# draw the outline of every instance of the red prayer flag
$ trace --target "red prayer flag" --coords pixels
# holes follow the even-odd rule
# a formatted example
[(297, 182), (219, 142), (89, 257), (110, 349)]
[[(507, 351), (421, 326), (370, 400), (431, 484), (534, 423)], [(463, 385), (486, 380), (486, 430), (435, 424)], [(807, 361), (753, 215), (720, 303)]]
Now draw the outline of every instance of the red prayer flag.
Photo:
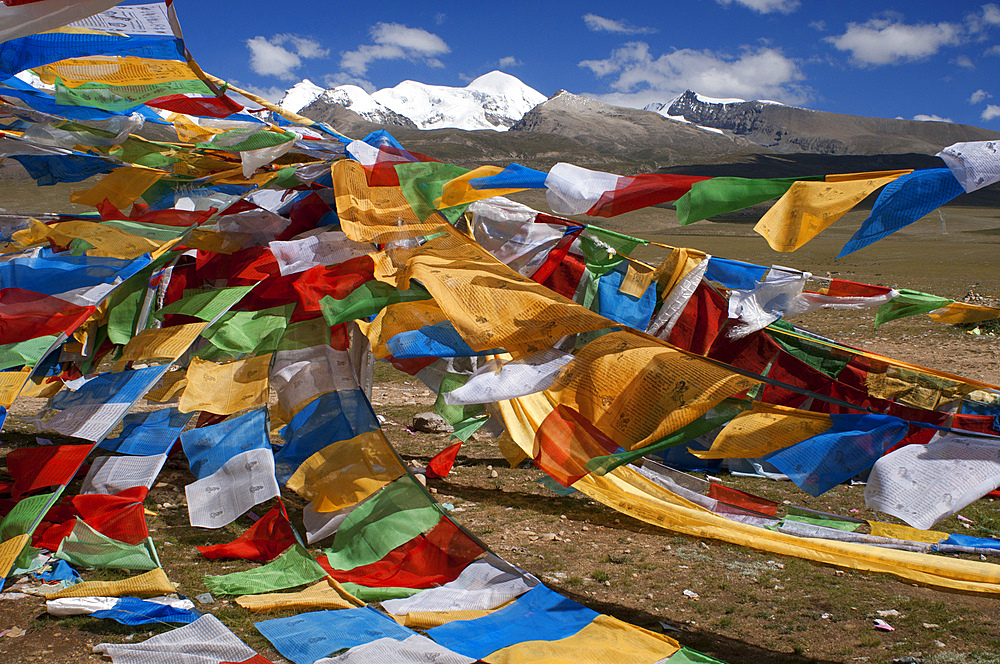
[(335, 570), (330, 567), (325, 555), (317, 559), (320, 564), (336, 581), (353, 583), (370, 587), (388, 587), (429, 588), (455, 580), (469, 564), (485, 551), (475, 541), (445, 517), (436, 526), (427, 532), (394, 549), (378, 562), (361, 566), (349, 571)]
[(433, 457), (428, 464), (426, 470), (426, 476), (429, 478), (442, 478), (447, 477), (452, 468), (463, 443), (461, 441), (445, 448)]
[(226, 558), (239, 558), (264, 563), (273, 559), (297, 542), (287, 519), (278, 506), (272, 508), (246, 531), (234, 541), (224, 544), (197, 547), (204, 557), (209, 559)]
[(157, 98), (146, 102), (146, 105), (153, 107), (189, 115), (204, 116), (220, 118), (225, 118), (244, 109), (244, 107), (228, 97), (224, 95), (220, 97), (199, 97), (176, 94)]
[(563, 486), (568, 487), (589, 473), (585, 463), (596, 457), (609, 455), (615, 452), (619, 446), (576, 410), (564, 405), (559, 405), (543, 421), (536, 432), (535, 441), (538, 447), (538, 451), (534, 459), (536, 465)]
[(675, 324), (668, 339), (668, 343), (682, 349), (701, 355), (706, 355), (728, 320), (728, 304), (726, 299), (713, 288), (702, 281), (697, 287)]
[(707, 496), (728, 505), (764, 514), (772, 517), (776, 514), (778, 503), (763, 498), (755, 495), (711, 482)]
[(8, 453), (6, 459), (9, 474), (14, 478), (14, 485), (11, 495), (16, 499), (34, 490), (46, 487), (65, 485), (73, 478), (87, 455), (95, 445), (72, 445), (18, 448)]
[(14, 287), (10, 288), (0, 288), (0, 344), (9, 344), (44, 336), (73, 331), (94, 313), (96, 307), (76, 305), (54, 296)]

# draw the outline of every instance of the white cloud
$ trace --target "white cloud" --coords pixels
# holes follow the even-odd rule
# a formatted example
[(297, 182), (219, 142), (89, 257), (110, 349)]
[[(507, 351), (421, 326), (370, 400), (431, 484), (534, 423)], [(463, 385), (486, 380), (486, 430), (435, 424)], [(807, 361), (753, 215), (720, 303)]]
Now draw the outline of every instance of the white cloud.
[(981, 115), (981, 119), (987, 121), (1000, 117), (1000, 105), (990, 104), (985, 108)]
[(824, 20), (815, 20), (808, 24), (809, 27), (818, 31), (822, 32), (826, 30), (826, 24)]
[(979, 103), (992, 96), (993, 95), (983, 89), (979, 89), (970, 96), (968, 102), (974, 105)]
[(984, 55), (993, 55), (1000, 56), (1000, 45), (995, 45), (984, 51)]
[(969, 57), (965, 55), (959, 55), (950, 62), (957, 66), (968, 69), (974, 69), (975, 65)]
[(799, 104), (808, 98), (807, 91), (797, 84), (805, 78), (795, 61), (784, 56), (780, 51), (768, 48), (747, 49), (737, 57), (706, 50), (681, 49), (655, 57), (645, 42), (630, 42), (612, 52), (609, 58), (602, 60), (587, 60), (580, 62), (579, 66), (589, 69), (598, 77), (616, 76), (610, 86), (616, 93), (599, 97), (610, 103), (640, 107), (652, 101), (664, 101), (688, 89), (714, 97), (765, 98)]
[(597, 32), (607, 32), (627, 34), (645, 34), (657, 32), (654, 28), (632, 26), (627, 21), (610, 19), (606, 18), (590, 13), (583, 16), (584, 21), (589, 30)]
[(513, 56), (502, 57), (498, 62), (499, 67), (515, 67), (522, 66), (524, 63)]
[(370, 29), (373, 44), (362, 45), (356, 50), (341, 53), (341, 67), (350, 74), (361, 76), (365, 74), (369, 65), (376, 60), (406, 60), (423, 63), (432, 67), (444, 67), (443, 63), (434, 56), (449, 54), (450, 49), (441, 37), (422, 29), (409, 27), (401, 24), (380, 22)]
[(895, 64), (906, 61), (920, 60), (935, 54), (943, 47), (960, 43), (963, 39), (963, 31), (959, 25), (944, 22), (935, 24), (907, 24), (886, 19), (873, 19), (864, 24), (849, 23), (843, 35), (824, 38), (839, 50), (850, 52), (852, 61), (858, 66)]
[(727, 6), (733, 2), (746, 7), (763, 14), (777, 12), (786, 14), (794, 12), (800, 5), (799, 0), (716, 0), (721, 4)]
[[(245, 41), (246, 45), (250, 52), (250, 67), (257, 75), (272, 76), (293, 81), (296, 77), (295, 70), (301, 66), (303, 59), (325, 58), (329, 53), (329, 49), (323, 49), (318, 42), (312, 39), (290, 34), (277, 34), (268, 39), (260, 35)], [(290, 44), (291, 49), (285, 47)]]
[(982, 19), (984, 23), (991, 25), (1000, 25), (1000, 6), (993, 3), (982, 5), (983, 15)]
[(945, 122), (949, 123), (953, 122), (952, 119), (943, 117), (935, 114), (918, 114), (913, 116), (913, 120), (920, 121), (928, 121)]

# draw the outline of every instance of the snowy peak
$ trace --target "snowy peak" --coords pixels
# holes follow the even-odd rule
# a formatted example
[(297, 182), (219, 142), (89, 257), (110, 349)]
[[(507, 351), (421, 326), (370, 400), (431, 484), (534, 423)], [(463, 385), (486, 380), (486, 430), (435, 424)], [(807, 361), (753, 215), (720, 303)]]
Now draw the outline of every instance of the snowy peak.
[(314, 103), (339, 104), (360, 115), (368, 121), (380, 124), (400, 124), (403, 119), (421, 129), (455, 128), (467, 130), (487, 129), (504, 132), (533, 107), (545, 100), (544, 96), (515, 77), (498, 71), (492, 71), (477, 78), (464, 88), (430, 85), (414, 81), (403, 81), (394, 87), (382, 89), (370, 94), (356, 86), (344, 85), (324, 90), (306, 79), (292, 87), (281, 101), (281, 106), (296, 113)]

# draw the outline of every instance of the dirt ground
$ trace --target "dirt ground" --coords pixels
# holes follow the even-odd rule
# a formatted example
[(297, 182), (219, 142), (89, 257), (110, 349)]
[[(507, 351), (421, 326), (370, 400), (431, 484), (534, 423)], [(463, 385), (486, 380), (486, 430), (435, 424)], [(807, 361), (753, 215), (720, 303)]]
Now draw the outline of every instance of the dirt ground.
[[(438, 501), (453, 506), (452, 515), (498, 554), (539, 577), (556, 590), (594, 609), (650, 629), (664, 631), (685, 645), (730, 662), (924, 662), (937, 664), (1000, 662), (1000, 631), (993, 613), (1000, 605), (994, 597), (944, 591), (904, 582), (887, 575), (854, 572), (655, 529), (576, 494), (558, 496), (539, 482), (543, 473), (531, 467), (509, 468), (491, 436), (481, 432), (466, 444), (450, 477), (428, 483)], [(670, 224), (670, 211), (656, 209), (612, 220), (606, 226), (670, 245), (692, 246), (720, 256), (765, 264), (778, 263), (853, 280), (916, 289), (959, 299), (971, 288), (985, 295), (999, 295), (996, 251), (1000, 242), (1000, 216), (996, 210), (946, 209), (946, 234), (935, 215), (840, 262), (832, 259), (863, 217), (857, 213), (793, 255), (775, 255), (746, 223), (720, 224), (705, 222), (683, 229)], [(826, 312), (792, 320), (810, 329), (874, 352), (1000, 385), (997, 338), (987, 333), (977, 335), (918, 316), (873, 329), (873, 312)], [(103, 641), (140, 641), (168, 627), (131, 628), (92, 618), (48, 618), (40, 598), (9, 596), (25, 586), (9, 583), (0, 599), (0, 632), (13, 627), (28, 630), (23, 637), (0, 636), (0, 662), (44, 661), (56, 664), (102, 660), (90, 648)], [(202, 576), (250, 568), (249, 562), (202, 560), (194, 546), (229, 541), (250, 523), (246, 517), (219, 532), (190, 528), (182, 488), (193, 480), (182, 457), (173, 456), (147, 500), (149, 526), (167, 574), (189, 598), (206, 591)], [(374, 410), (385, 418), (385, 431), (404, 459), (419, 467), (450, 442), (446, 434), (416, 434), (408, 428), (415, 413), (431, 410), (434, 396), (415, 380), (380, 363), (373, 398)], [(863, 487), (842, 485), (815, 499), (790, 484), (724, 475), (722, 483), (777, 501), (864, 518), (886, 518), (864, 508)], [(284, 661), (252, 627), (253, 619), (225, 597), (197, 608), (214, 613), (251, 646), (275, 662)], [(1000, 531), (995, 502), (986, 498), (961, 511), (971, 524), (952, 517), (936, 527), (942, 530), (982, 536)], [(11, 419), (4, 431), (0, 453), (34, 442), (30, 428)], [(284, 491), (294, 521), (303, 501)], [(122, 573), (88, 571), (85, 579), (122, 578)], [(666, 250), (645, 246), (643, 258), (653, 263)], [(896, 628), (887, 633), (874, 629), (876, 617)], [(269, 504), (254, 509), (263, 515)]]

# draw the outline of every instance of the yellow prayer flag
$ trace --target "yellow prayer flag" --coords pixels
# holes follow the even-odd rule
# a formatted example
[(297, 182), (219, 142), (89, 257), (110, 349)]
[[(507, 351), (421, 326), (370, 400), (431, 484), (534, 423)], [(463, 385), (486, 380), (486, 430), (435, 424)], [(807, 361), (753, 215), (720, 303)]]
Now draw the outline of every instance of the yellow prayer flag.
[(469, 181), (473, 179), (494, 176), (503, 171), (503, 167), (491, 166), (481, 166), (444, 184), (442, 190), (442, 195), (433, 202), (434, 207), (439, 209), (466, 204), (496, 196), (502, 196), (526, 190), (525, 188), (501, 189), (486, 189), (478, 190), (473, 188)]
[(77, 204), (94, 207), (98, 206), (107, 198), (117, 209), (125, 209), (142, 196), (145, 191), (168, 174), (163, 171), (140, 166), (123, 166), (112, 171), (106, 175), (89, 190), (75, 191), (70, 196), (70, 201)]
[(313, 509), (317, 512), (332, 512), (356, 504), (378, 491), (382, 487), (404, 475), (406, 471), (380, 429), (361, 434), (351, 439), (332, 443), (306, 459), (290, 477), (286, 486), (313, 503)]
[(695, 420), (724, 399), (753, 387), (757, 382), (694, 355), (688, 354), (655, 339), (626, 331), (605, 334), (586, 345), (556, 378), (550, 390), (553, 401), (573, 408), (626, 450), (639, 448), (658, 440)]
[(176, 360), (186, 351), (208, 325), (206, 321), (155, 329), (143, 330), (130, 339), (126, 345), (119, 363), (123, 364), (127, 362), (151, 359), (161, 359)]
[(221, 415), (227, 415), (265, 403), (268, 395), (269, 371), (271, 355), (267, 354), (223, 364), (217, 364), (213, 362), (196, 358), (192, 360), (187, 372), (187, 384), (181, 396), (178, 408), (182, 412), (202, 410)]
[(44, 597), (48, 600), (70, 597), (88, 597), (92, 596), (115, 597), (128, 596), (141, 598), (158, 596), (176, 592), (176, 588), (170, 581), (162, 568), (157, 568), (140, 575), (126, 579), (114, 581), (89, 581), (80, 583), (52, 593), (46, 593)]
[(59, 222), (49, 225), (42, 224), (34, 220), (29, 220), (30, 227), (13, 233), (13, 239), (24, 246), (35, 244), (38, 237), (51, 238), (57, 246), (66, 247), (74, 240), (79, 239), (93, 246), (85, 253), (91, 256), (133, 259), (147, 253), (151, 254), (163, 246), (159, 242), (133, 234), (112, 226), (106, 226), (96, 222), (78, 220)]
[(947, 533), (938, 531), (917, 529), (906, 525), (894, 524), (868, 520), (871, 531), (871, 535), (876, 536), (933, 544), (940, 542), (948, 537)]
[(750, 410), (738, 415), (726, 425), (714, 440), (710, 449), (706, 451), (688, 449), (693, 454), (701, 459), (757, 458), (792, 445), (827, 431), (832, 425), (829, 415), (780, 406), (754, 402)]
[(28, 380), (31, 370), (28, 366), (19, 371), (6, 371), (0, 372), (0, 406), (6, 408), (10, 408), (13, 404), (16, 398), (20, 395)]
[(28, 534), (21, 534), (0, 543), (0, 582), (10, 573), (14, 566), (16, 559), (25, 546), (29, 541), (31, 536)]
[(611, 616), (600, 614), (589, 624), (572, 636), (550, 641), (543, 640), (527, 641), (503, 648), (483, 658), (488, 664), (654, 664), (667, 658), (681, 649), (679, 643), (666, 635), (655, 633), (619, 620)]
[(35, 72), (45, 83), (54, 84), (57, 76), (68, 87), (76, 87), (88, 83), (97, 82), (112, 85), (151, 85), (178, 81), (197, 80), (198, 76), (186, 62), (175, 60), (167, 60), (128, 56), (95, 55), (78, 58), (67, 59), (33, 68)]
[(697, 250), (686, 248), (671, 248), (671, 252), (654, 271), (654, 278), (658, 285), (658, 290), (662, 293), (670, 293), (682, 278), (698, 266), (707, 257), (706, 253)]
[(351, 595), (337, 582), (328, 577), (301, 591), (289, 593), (272, 593), (240, 596), (235, 600), (238, 605), (252, 612), (267, 612), (279, 610), (328, 610), (356, 608), (365, 604)]
[[(625, 514), (659, 527), (694, 537), (707, 537), (761, 550), (854, 569), (889, 573), (911, 581), (966, 591), (1000, 594), (1000, 568), (992, 564), (875, 547), (863, 544), (800, 537), (768, 530), (728, 519), (696, 505), (653, 482), (626, 465), (601, 476), (590, 474), (575, 482), (572, 486), (592, 499)], [(537, 423), (534, 419), (551, 406), (546, 394), (538, 393), (498, 404), (507, 430), (518, 446), (527, 453), (531, 452)], [(530, 419), (527, 413), (536, 413)]]
[(849, 179), (821, 181), (796, 181), (789, 189), (761, 219), (754, 228), (755, 232), (763, 236), (774, 250), (785, 252), (795, 251), (828, 227), (873, 192), (898, 178), (903, 172), (896, 172), (892, 175), (862, 179)]
[(160, 403), (172, 400), (179, 397), (187, 385), (187, 380), (186, 371), (167, 371), (163, 376), (145, 396), (145, 400)]
[(454, 621), (472, 620), (487, 616), (514, 601), (510, 600), (502, 605), (490, 610), (466, 610), (444, 611), (411, 611), (404, 615), (389, 615), (399, 624), (415, 630), (425, 630)]
[(521, 275), (499, 261), (479, 245), (455, 232), (434, 238), (417, 248), (399, 250), (397, 282), (399, 288), (408, 289), (410, 279), (416, 279), (426, 288), (465, 341), (477, 352), (495, 348), (518, 349), (528, 352), (550, 347), (557, 340), (570, 334), (612, 327), (613, 322)]
[(950, 324), (981, 322), (1000, 318), (1000, 309), (957, 301), (928, 313), (930, 318), (938, 322)]
[(439, 213), (432, 214), (426, 221), (420, 221), (398, 186), (369, 187), (364, 167), (355, 160), (346, 159), (335, 162), (332, 167), (337, 213), (343, 230), (349, 238), (356, 241), (382, 243), (432, 234), (452, 227)]

